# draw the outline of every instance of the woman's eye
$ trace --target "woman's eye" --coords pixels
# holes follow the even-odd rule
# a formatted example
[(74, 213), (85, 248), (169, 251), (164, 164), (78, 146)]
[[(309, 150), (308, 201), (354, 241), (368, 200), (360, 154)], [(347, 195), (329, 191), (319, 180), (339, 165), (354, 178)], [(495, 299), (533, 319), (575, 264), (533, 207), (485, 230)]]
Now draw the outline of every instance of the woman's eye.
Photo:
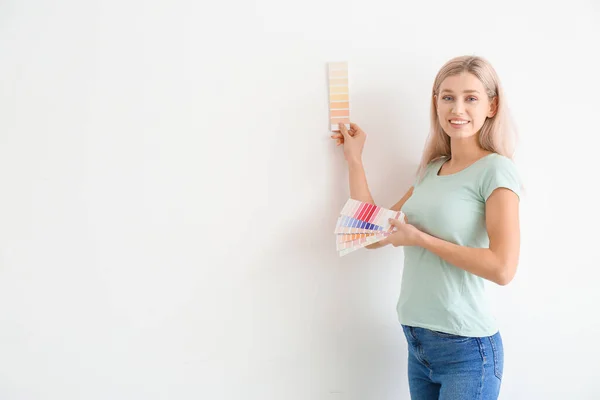
[(474, 97), (472, 97), (467, 98), (471, 101), (475, 101), (478, 99)]
[(450, 96), (445, 96), (441, 99), (446, 100), (448, 100), (452, 97)]

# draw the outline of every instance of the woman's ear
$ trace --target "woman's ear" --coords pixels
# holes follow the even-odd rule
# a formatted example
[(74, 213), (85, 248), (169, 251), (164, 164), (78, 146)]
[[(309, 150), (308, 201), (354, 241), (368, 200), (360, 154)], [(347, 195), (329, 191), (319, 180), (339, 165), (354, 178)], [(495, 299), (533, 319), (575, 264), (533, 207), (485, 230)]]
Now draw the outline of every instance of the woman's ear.
[(496, 115), (498, 107), (498, 96), (494, 96), (491, 103), (490, 104), (490, 108), (487, 116), (490, 118), (494, 117)]

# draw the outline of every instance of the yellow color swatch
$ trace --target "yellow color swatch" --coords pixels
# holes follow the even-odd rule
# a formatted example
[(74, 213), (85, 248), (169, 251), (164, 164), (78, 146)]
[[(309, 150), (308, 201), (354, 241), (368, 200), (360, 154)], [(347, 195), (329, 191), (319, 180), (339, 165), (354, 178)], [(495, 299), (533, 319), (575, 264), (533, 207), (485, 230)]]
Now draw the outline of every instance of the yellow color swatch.
[(330, 131), (339, 131), (339, 123), (344, 123), (349, 130), (350, 126), (350, 108), (349, 95), (348, 72), (348, 62), (332, 62), (328, 64), (329, 75), (328, 73), (329, 89), (329, 105)]

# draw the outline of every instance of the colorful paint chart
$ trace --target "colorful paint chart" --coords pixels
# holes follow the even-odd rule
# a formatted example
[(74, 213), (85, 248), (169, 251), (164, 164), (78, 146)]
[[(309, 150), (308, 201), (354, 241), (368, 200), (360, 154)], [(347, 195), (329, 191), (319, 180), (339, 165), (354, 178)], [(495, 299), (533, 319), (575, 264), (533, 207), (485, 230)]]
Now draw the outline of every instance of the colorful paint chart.
[(368, 203), (359, 201), (352, 199), (348, 199), (341, 211), (334, 232), (336, 236), (336, 249), (341, 257), (351, 252), (380, 241), (394, 232), (394, 227), (389, 222), (389, 218), (401, 220), (404, 224), (404, 214), (400, 211), (395, 211), (387, 209)]
[(329, 107), (330, 131), (339, 131), (339, 123), (344, 123), (349, 130), (350, 126), (350, 110), (348, 76), (348, 62), (333, 62), (328, 64), (329, 96)]

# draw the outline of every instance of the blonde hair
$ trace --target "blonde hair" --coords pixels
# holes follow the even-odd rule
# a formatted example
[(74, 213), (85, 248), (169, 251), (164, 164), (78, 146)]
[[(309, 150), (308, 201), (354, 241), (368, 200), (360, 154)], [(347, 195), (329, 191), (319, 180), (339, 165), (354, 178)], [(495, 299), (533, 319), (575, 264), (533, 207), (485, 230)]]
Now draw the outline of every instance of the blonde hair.
[(443, 131), (437, 115), (434, 95), (438, 97), (441, 84), (447, 77), (457, 75), (466, 72), (473, 74), (482, 82), (490, 101), (497, 96), (496, 113), (492, 118), (487, 118), (478, 133), (480, 146), (485, 150), (500, 154), (512, 159), (517, 137), (517, 133), (508, 109), (503, 89), (497, 74), (489, 62), (482, 57), (474, 56), (462, 56), (451, 59), (442, 66), (434, 81), (432, 91), (430, 116), (431, 124), (430, 131), (416, 175), (422, 178), (426, 168), (429, 163), (440, 158), (451, 156), (450, 137)]

